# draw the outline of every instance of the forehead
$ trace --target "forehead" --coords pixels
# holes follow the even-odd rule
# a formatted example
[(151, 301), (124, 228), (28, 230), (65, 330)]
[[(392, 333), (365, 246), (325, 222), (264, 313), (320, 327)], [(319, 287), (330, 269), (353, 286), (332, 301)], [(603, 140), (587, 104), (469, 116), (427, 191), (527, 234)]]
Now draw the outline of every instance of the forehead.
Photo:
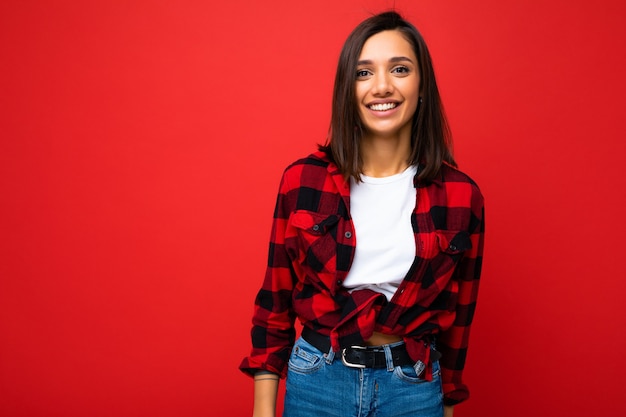
[(359, 57), (359, 60), (385, 59), (391, 57), (404, 56), (416, 61), (415, 53), (411, 44), (399, 30), (387, 30), (375, 34), (368, 38), (364, 44)]

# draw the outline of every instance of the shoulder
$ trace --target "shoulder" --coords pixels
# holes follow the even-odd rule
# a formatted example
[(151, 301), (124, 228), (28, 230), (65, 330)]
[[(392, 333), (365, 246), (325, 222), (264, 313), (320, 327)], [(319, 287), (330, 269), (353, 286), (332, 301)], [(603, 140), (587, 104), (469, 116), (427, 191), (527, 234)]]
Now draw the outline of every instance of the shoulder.
[(283, 180), (291, 183), (295, 185), (302, 183), (302, 178), (305, 177), (310, 180), (316, 178), (323, 179), (330, 175), (336, 170), (336, 166), (331, 162), (324, 152), (319, 151), (310, 154), (303, 158), (299, 159), (288, 165), (283, 174)]
[(449, 201), (453, 196), (453, 200), (460, 201), (464, 201), (469, 205), (476, 207), (482, 206), (484, 203), (484, 197), (478, 185), (469, 175), (455, 167), (448, 164), (444, 163), (438, 176), (438, 181), (440, 186), (448, 196)]
[(305, 157), (297, 160), (290, 164), (285, 171), (302, 166), (314, 166), (318, 167), (325, 168), (329, 167), (332, 163), (324, 152), (318, 151), (313, 153), (312, 153)]
[(298, 210), (319, 211), (322, 206), (327, 210), (338, 210), (341, 206), (342, 196), (349, 193), (349, 188), (345, 187), (337, 168), (322, 152), (316, 152), (294, 162), (285, 169), (282, 179), (279, 193), (282, 199), (282, 210), (286, 213)]
[(442, 183), (452, 182), (457, 183), (465, 183), (477, 189), (479, 188), (476, 182), (467, 174), (455, 167), (449, 164), (444, 163), (441, 168), (440, 175), (440, 179)]

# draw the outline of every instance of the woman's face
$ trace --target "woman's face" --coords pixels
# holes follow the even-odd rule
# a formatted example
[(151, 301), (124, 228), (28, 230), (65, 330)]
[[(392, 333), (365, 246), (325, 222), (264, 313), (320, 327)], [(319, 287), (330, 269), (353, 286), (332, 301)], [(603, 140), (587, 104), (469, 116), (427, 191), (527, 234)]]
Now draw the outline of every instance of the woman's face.
[(360, 118), (368, 136), (388, 137), (406, 134), (410, 135), (413, 116), (417, 108), (419, 98), (420, 80), (417, 58), (411, 45), (398, 30), (389, 30), (380, 32), (372, 36), (365, 42), (358, 60), (356, 75), (356, 100)]

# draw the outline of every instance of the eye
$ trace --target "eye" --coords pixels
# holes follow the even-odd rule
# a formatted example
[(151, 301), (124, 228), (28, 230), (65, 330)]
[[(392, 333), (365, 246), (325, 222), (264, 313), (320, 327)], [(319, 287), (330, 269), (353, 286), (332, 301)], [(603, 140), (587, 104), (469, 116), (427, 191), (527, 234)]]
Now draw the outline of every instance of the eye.
[(411, 71), (410, 70), (408, 67), (404, 66), (400, 66), (393, 68), (391, 72), (393, 73), (402, 74), (407, 74)]
[(362, 69), (361, 70), (357, 70), (356, 75), (356, 79), (368, 77), (372, 73), (368, 70)]

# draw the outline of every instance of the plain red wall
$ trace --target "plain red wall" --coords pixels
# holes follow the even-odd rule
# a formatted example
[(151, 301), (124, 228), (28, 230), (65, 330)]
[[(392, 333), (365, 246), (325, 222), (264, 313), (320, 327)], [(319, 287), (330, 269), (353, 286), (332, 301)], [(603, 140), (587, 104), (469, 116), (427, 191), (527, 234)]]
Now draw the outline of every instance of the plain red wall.
[[(248, 349), (253, 298), (262, 279), (275, 194), (282, 169), (325, 139), (336, 58), (347, 33), (365, 16), (392, 7), (392, 1), (65, 1), (3, 0), (0, 5), (0, 416), (249, 416), (253, 384), (236, 369)], [(480, 184), (487, 201), (487, 241), (483, 280), (466, 373), (473, 397), (456, 411), (456, 416), (595, 416), (623, 414), (626, 337), (624, 238), (626, 234), (625, 187), (626, 8), (624, 0), (504, 2), (500, 0), (462, 1), (396, 1), (395, 6), (420, 27), (429, 44), (455, 137), (457, 161)]]

